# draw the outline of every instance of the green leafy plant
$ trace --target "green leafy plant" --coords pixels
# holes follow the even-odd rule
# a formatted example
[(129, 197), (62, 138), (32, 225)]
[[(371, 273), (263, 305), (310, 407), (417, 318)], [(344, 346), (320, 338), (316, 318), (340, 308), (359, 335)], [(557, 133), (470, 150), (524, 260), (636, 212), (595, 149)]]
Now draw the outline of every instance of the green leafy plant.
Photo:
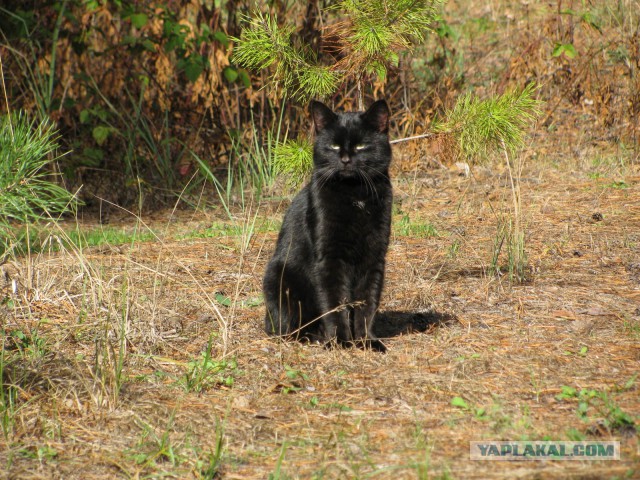
[(292, 367), (288, 365), (285, 365), (285, 375), (287, 379), (287, 382), (281, 385), (281, 393), (286, 394), (293, 393), (299, 391), (303, 388), (303, 385), (309, 378), (307, 374), (300, 370)]
[(461, 397), (457, 396), (452, 398), (451, 405), (460, 409), (466, 412), (468, 412), (474, 415), (474, 417), (481, 420), (486, 418), (486, 409), (483, 407), (473, 407), (469, 405), (467, 401), (466, 401)]
[(176, 466), (182, 463), (186, 459), (178, 445), (173, 441), (171, 436), (173, 428), (175, 411), (170, 417), (167, 425), (163, 432), (159, 435), (155, 433), (155, 429), (151, 425), (143, 424), (143, 432), (140, 440), (133, 450), (128, 452), (128, 456), (143, 468), (154, 467), (160, 464), (168, 464), (172, 466)]
[(20, 356), (24, 359), (43, 357), (47, 351), (46, 348), (45, 339), (38, 335), (37, 329), (34, 329), (26, 333), (19, 329), (7, 332), (7, 338), (10, 342), (11, 347), (20, 353)]

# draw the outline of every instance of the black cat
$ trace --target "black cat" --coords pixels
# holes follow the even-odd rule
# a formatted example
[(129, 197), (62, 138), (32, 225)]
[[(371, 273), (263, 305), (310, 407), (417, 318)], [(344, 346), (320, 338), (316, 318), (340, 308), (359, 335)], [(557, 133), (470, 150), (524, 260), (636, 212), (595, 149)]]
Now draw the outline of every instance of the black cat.
[(391, 149), (388, 139), (389, 108), (384, 100), (376, 101), (366, 112), (335, 113), (321, 102), (312, 102), (310, 108), (315, 126), (314, 169), (310, 183), (299, 192), (285, 215), (274, 255), (267, 267), (263, 284), (266, 307), (265, 330), (270, 334), (329, 342), (334, 340), (343, 345), (356, 345), (385, 352), (387, 347), (371, 332), (383, 285), (386, 252), (390, 233), (392, 190), (388, 171), (391, 159)]

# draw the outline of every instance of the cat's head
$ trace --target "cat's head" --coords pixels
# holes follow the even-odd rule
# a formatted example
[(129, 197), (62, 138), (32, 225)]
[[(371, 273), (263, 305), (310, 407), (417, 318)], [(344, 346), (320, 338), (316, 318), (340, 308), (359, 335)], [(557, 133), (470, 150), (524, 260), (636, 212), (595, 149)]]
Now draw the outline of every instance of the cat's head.
[(334, 112), (323, 103), (315, 101), (311, 103), (310, 108), (315, 127), (316, 137), (314, 145), (314, 163), (316, 172), (326, 178), (359, 178), (364, 181), (381, 176), (388, 176), (388, 169), (391, 159), (391, 149), (388, 137), (390, 110), (385, 100), (377, 100), (366, 112)]

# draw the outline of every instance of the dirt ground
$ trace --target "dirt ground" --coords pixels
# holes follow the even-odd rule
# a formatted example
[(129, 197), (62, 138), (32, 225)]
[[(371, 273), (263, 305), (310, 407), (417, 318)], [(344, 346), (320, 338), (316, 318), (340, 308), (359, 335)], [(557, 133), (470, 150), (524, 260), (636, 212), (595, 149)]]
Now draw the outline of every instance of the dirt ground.
[[(262, 331), (261, 276), (274, 244), (286, 200), (266, 200), (240, 211), (232, 221), (218, 211), (164, 212), (143, 219), (159, 239), (127, 245), (110, 245), (40, 254), (3, 265), (4, 382), (15, 387), (11, 408), (5, 408), (0, 452), (1, 478), (453, 478), (640, 478), (638, 366), (640, 357), (640, 173), (637, 164), (624, 163), (618, 153), (592, 149), (575, 158), (545, 155), (542, 147), (526, 151), (521, 186), (528, 279), (520, 285), (509, 280), (504, 244), (499, 259), (500, 275), (491, 268), (501, 215), (510, 209), (510, 188), (505, 169), (498, 162), (473, 168), (471, 177), (441, 166), (411, 173), (396, 171), (396, 208), (381, 315), (375, 328), (390, 348), (387, 354), (349, 349), (330, 349), (267, 338)], [(495, 462), (469, 460), (469, 442), (480, 440), (620, 440), (620, 461), (551, 461)], [(136, 220), (124, 213), (113, 217), (114, 226), (132, 229)], [(396, 147), (395, 160), (400, 167), (407, 152)]]

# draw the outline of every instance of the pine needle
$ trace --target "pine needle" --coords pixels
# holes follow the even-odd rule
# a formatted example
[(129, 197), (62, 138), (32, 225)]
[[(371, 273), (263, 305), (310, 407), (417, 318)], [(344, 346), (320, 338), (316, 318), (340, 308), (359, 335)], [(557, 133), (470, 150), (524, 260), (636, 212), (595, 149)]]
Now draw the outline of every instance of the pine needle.
[(541, 113), (542, 102), (533, 97), (538, 88), (535, 84), (531, 83), (521, 91), (511, 90), (501, 95), (482, 100), (470, 93), (464, 95), (460, 97), (453, 108), (445, 113), (445, 120), (433, 126), (436, 133), (449, 133), (456, 138), (459, 150), (466, 158), (486, 158), (503, 150), (503, 144), (509, 152), (513, 152), (524, 146), (525, 130)]
[(281, 88), (284, 94), (298, 100), (306, 100), (313, 97), (326, 97), (337, 89), (339, 76), (328, 67), (318, 64), (316, 56), (308, 48), (296, 47), (291, 39), (296, 27), (292, 25), (279, 26), (277, 16), (256, 11), (253, 18), (247, 18), (248, 24), (243, 30), (240, 38), (233, 38), (236, 44), (232, 60), (242, 66), (255, 71), (263, 70), (275, 65), (271, 75), (271, 83), (274, 88)]
[(313, 168), (313, 146), (309, 140), (302, 138), (300, 139), (290, 140), (277, 146), (274, 151), (273, 166), (277, 175), (281, 175), (285, 177), (289, 186), (296, 189), (309, 175)]

